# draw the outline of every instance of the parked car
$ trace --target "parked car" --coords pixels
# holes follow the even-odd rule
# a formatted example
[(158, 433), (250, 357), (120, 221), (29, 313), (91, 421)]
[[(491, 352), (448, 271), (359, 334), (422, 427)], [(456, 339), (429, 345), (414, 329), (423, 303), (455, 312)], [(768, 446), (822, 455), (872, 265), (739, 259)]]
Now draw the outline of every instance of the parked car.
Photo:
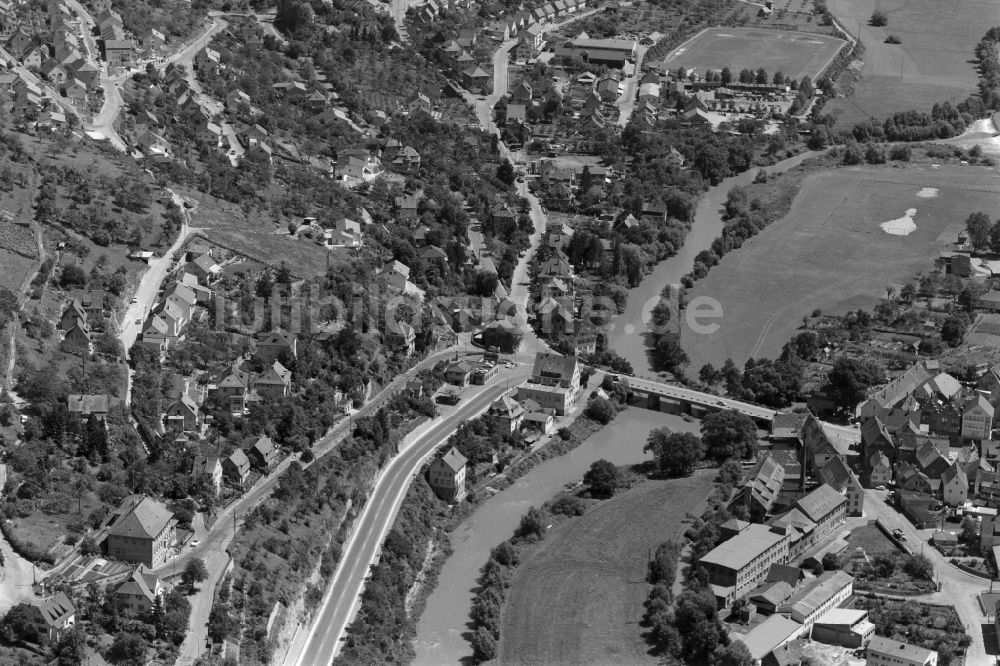
[(875, 490), (880, 491), (885, 491), (886, 489), (887, 488), (883, 485), (880, 485), (876, 487)]

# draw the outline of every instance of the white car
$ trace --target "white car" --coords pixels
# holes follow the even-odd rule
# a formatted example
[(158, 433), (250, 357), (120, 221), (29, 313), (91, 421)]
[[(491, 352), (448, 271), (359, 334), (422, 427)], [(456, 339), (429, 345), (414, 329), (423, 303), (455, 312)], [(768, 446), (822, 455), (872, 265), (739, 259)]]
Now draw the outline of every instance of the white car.
[(200, 540), (196, 539), (190, 542), (190, 548), (194, 548), (200, 545)]

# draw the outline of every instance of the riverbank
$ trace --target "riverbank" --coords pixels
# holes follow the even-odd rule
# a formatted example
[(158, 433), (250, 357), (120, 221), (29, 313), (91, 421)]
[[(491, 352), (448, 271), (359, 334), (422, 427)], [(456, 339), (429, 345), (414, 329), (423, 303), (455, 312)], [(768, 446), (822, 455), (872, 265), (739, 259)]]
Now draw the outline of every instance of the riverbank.
[[(683, 277), (692, 271), (695, 258), (700, 252), (708, 249), (724, 228), (723, 207), (730, 189), (737, 185), (745, 186), (751, 184), (760, 169), (755, 168), (726, 179), (710, 189), (699, 199), (690, 230), (680, 251), (657, 265), (653, 271), (644, 277), (641, 283), (628, 291), (628, 299), (625, 312), (614, 318), (609, 334), (608, 347), (630, 362), (637, 376), (651, 376), (653, 372), (648, 353), (653, 340), (647, 325), (652, 310), (659, 301), (662, 290), (667, 285), (680, 284)], [(770, 175), (784, 172), (798, 166), (817, 153), (805, 152), (762, 169)]]
[(473, 654), (467, 638), (470, 626), (469, 614), (480, 571), (492, 548), (513, 533), (524, 513), (532, 506), (541, 505), (566, 484), (578, 482), (593, 461), (604, 458), (617, 465), (638, 464), (650, 458), (643, 450), (649, 430), (665, 426), (677, 431), (698, 432), (699, 425), (677, 416), (630, 407), (608, 425), (596, 432), (578, 447), (563, 456), (545, 461), (483, 503), (451, 533), (452, 554), (442, 567), (437, 586), (429, 596), (417, 626), (414, 663), (431, 665), (459, 663)]

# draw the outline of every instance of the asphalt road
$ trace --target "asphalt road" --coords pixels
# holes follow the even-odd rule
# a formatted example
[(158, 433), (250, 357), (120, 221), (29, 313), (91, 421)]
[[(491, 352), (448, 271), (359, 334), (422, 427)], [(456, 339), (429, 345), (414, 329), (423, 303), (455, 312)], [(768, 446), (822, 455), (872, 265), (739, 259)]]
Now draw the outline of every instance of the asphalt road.
[(867, 518), (881, 520), (890, 530), (899, 529), (907, 536), (907, 543), (911, 549), (928, 557), (931, 561), (941, 584), (941, 591), (914, 599), (953, 605), (965, 627), (972, 641), (967, 650), (965, 662), (968, 666), (978, 666), (993, 663), (993, 658), (986, 654), (982, 624), (988, 620), (982, 614), (977, 598), (978, 594), (991, 588), (989, 581), (967, 573), (950, 564), (946, 557), (926, 542), (934, 530), (917, 530), (914, 525), (893, 507), (885, 503), (885, 491), (866, 490), (864, 507)]
[[(192, 663), (203, 651), (207, 625), (213, 601), (214, 582), (218, 580), (228, 562), (227, 549), (234, 535), (234, 515), (236, 523), (274, 491), (282, 474), (298, 457), (288, 457), (281, 462), (271, 474), (260, 480), (238, 500), (219, 512), (212, 526), (202, 538), (197, 547), (188, 549), (154, 571), (160, 577), (169, 577), (182, 572), (188, 561), (194, 558), (204, 559), (210, 577), (190, 599), (192, 606), (188, 632), (180, 649), (179, 665)], [(355, 419), (371, 415), (390, 397), (399, 391), (421, 370), (443, 359), (465, 353), (453, 347), (428, 357), (394, 380), (354, 413)], [(312, 447), (317, 460), (302, 466), (308, 468), (339, 445), (350, 432), (351, 420), (343, 420)], [(464, 415), (469, 405), (460, 403), (454, 408)]]
[[(465, 397), (456, 410), (442, 418), (441, 422), (416, 439), (390, 462), (380, 476), (362, 513), (356, 521), (356, 529), (346, 545), (339, 565), (310, 629), (302, 650), (292, 663), (302, 666), (329, 664), (339, 650), (344, 630), (355, 614), (371, 564), (376, 561), (383, 540), (393, 521), (412, 479), (423, 463), (463, 422), (478, 417), (506, 388), (502, 375), (473, 397)], [(520, 382), (527, 373), (526, 367), (518, 373)]]

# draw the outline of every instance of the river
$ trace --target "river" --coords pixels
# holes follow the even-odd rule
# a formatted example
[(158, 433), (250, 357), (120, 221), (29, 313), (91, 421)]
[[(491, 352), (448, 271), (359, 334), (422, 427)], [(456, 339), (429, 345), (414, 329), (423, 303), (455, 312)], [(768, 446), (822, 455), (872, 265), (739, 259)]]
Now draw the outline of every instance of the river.
[[(629, 361), (637, 375), (654, 375), (649, 359), (648, 351), (652, 336), (647, 330), (650, 313), (658, 302), (664, 286), (671, 284), (680, 284), (681, 278), (692, 270), (695, 256), (702, 251), (710, 248), (712, 242), (721, 234), (723, 227), (722, 212), (729, 190), (736, 185), (746, 185), (751, 184), (759, 169), (753, 168), (747, 172), (725, 179), (710, 189), (699, 199), (691, 229), (687, 235), (683, 246), (677, 254), (659, 263), (651, 273), (645, 276), (638, 286), (629, 290), (626, 311), (615, 318), (612, 329), (609, 334), (609, 347)], [(769, 174), (784, 172), (818, 153), (805, 152), (765, 168)]]
[(681, 417), (633, 407), (619, 414), (613, 422), (593, 435), (573, 451), (542, 463), (507, 488), (486, 501), (451, 534), (453, 553), (446, 561), (438, 579), (438, 585), (429, 597), (417, 627), (415, 665), (459, 664), (473, 653), (463, 633), (469, 632), (469, 614), (480, 569), (486, 562), (492, 548), (512, 535), (522, 516), (531, 506), (539, 506), (552, 497), (566, 484), (580, 480), (593, 461), (604, 458), (618, 465), (633, 464), (647, 460), (650, 456), (642, 451), (650, 429), (666, 426), (676, 431), (698, 432), (700, 423), (684, 421)]

